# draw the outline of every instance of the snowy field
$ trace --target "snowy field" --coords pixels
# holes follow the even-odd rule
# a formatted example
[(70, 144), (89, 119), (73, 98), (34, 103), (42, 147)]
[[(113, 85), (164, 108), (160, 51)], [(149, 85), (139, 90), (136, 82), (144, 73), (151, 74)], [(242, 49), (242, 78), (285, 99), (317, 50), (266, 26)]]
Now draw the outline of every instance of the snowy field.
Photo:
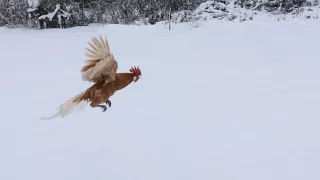
[[(38, 30), (8, 29), (0, 28), (1, 74), (1, 108), (2, 112), (0, 120), (0, 180), (7, 180), (263, 180), (320, 180), (320, 67), (319, 44), (320, 21), (309, 21), (280, 22), (255, 21), (238, 24), (234, 23), (206, 22), (196, 29), (183, 25), (174, 25), (170, 32), (161, 25), (140, 27), (136, 26), (111, 25), (65, 29)], [(81, 80), (80, 68), (84, 65), (84, 49), (92, 36), (105, 35), (109, 40), (111, 50), (119, 63), (119, 71), (127, 72), (131, 66), (138, 65), (142, 71), (142, 79), (115, 94), (111, 99), (113, 106), (104, 113), (99, 109), (86, 108), (63, 119), (40, 120), (39, 117), (49, 115), (64, 101), (92, 85)]]

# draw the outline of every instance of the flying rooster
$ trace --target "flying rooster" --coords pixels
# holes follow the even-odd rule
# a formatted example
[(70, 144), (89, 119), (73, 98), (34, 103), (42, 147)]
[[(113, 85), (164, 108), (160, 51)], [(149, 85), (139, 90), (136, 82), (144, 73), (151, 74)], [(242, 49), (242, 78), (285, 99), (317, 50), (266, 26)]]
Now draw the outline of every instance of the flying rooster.
[(51, 119), (59, 116), (64, 117), (68, 115), (73, 112), (77, 108), (81, 108), (90, 103), (91, 108), (101, 108), (104, 113), (107, 109), (107, 105), (111, 107), (110, 97), (114, 95), (114, 93), (126, 87), (133, 82), (137, 82), (141, 77), (141, 70), (135, 66), (130, 68), (130, 72), (124, 73), (117, 73), (118, 66), (118, 62), (110, 51), (109, 45), (107, 39), (104, 39), (100, 36), (99, 38), (93, 37), (89, 43), (88, 41), (89, 47), (86, 48), (86, 54), (87, 58), (86, 63), (82, 68), (80, 72), (82, 73), (82, 80), (95, 83), (93, 85), (84, 91), (77, 95), (69, 99), (63, 104), (58, 108), (56, 113), (49, 117), (42, 117), (42, 119)]

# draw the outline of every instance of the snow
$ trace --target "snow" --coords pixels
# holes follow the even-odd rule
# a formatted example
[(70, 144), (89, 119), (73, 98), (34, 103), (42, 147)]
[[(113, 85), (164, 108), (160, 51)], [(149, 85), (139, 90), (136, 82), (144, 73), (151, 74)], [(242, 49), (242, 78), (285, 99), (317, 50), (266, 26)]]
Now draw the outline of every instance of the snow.
[[(41, 30), (11, 29), (0, 28), (0, 44), (2, 64), (1, 78), (2, 86), (0, 91), (2, 115), (0, 119), (0, 179), (11, 180), (55, 180), (59, 179), (96, 180), (165, 180), (210, 180), (214, 179), (225, 180), (312, 180), (319, 179), (320, 121), (319, 40), (320, 22), (315, 20), (269, 21), (253, 21), (241, 23), (209, 21), (201, 24), (196, 28), (191, 28), (185, 24), (173, 24), (170, 32), (162, 23), (154, 26), (136, 26), (112, 25)], [(111, 50), (118, 61), (120, 72), (127, 72), (131, 66), (140, 66), (143, 78), (112, 96), (112, 107), (104, 113), (99, 109), (86, 108), (63, 119), (40, 120), (39, 117), (49, 114), (67, 99), (81, 92), (92, 85), (81, 80), (80, 69), (83, 65), (85, 48), (91, 37), (100, 35), (107, 36)]]
[(37, 10), (37, 8), (28, 8), (27, 11), (29, 13), (31, 13)]
[(37, 8), (40, 4), (39, 0), (28, 0), (28, 6), (32, 8)]
[(47, 18), (50, 20), (48, 21), (52, 21), (53, 18), (59, 10), (64, 14), (58, 15), (59, 21), (60, 23), (61, 21), (61, 16), (66, 17), (68, 17), (69, 19), (70, 15), (70, 14), (66, 12), (59, 8), (61, 7), (60, 4), (57, 4), (55, 9), (54, 11), (49, 13), (45, 15), (40, 15), (42, 16), (38, 17), (39, 20)]

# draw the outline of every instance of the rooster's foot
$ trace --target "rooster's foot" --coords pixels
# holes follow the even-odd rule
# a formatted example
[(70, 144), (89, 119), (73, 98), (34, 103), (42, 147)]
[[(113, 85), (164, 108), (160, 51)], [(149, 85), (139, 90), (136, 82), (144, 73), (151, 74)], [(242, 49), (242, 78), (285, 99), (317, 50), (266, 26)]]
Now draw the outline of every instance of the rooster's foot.
[(98, 105), (96, 106), (102, 108), (102, 110), (104, 113), (107, 109), (107, 106), (103, 105)]
[(111, 103), (112, 104), (110, 100), (107, 100), (106, 103), (109, 107), (111, 107)]

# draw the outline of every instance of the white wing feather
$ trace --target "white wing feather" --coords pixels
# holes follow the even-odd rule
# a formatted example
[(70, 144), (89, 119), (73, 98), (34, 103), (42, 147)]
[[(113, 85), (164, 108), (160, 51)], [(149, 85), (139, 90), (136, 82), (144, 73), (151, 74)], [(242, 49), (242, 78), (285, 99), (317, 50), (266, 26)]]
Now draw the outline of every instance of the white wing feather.
[(112, 54), (111, 55), (109, 45), (107, 39), (103, 39), (102, 37), (97, 38), (95, 37), (90, 40), (92, 41), (88, 43), (90, 48), (86, 48), (87, 52), (85, 53), (88, 59), (86, 61), (86, 65), (82, 68), (81, 73), (82, 71), (82, 79), (85, 81), (100, 82), (104, 77), (107, 82), (115, 80), (115, 76), (118, 68), (118, 64), (116, 60)]

